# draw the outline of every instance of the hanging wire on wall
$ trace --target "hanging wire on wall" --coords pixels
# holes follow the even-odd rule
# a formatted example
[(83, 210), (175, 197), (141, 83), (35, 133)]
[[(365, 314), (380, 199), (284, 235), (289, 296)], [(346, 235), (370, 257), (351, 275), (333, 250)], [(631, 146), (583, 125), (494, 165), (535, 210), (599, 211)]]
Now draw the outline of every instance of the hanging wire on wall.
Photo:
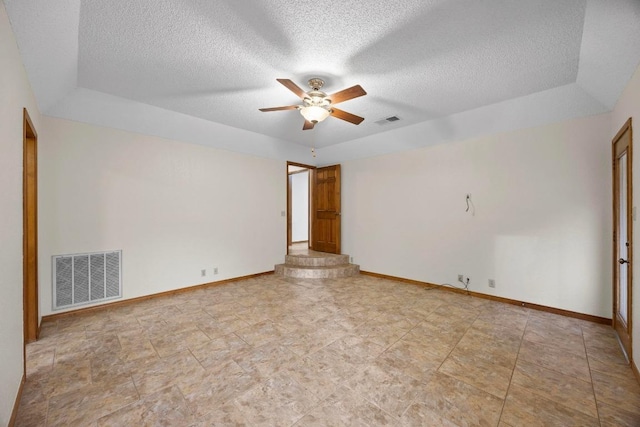
[(466, 204), (466, 208), (465, 212), (467, 212), (471, 211), (472, 216), (475, 216), (475, 207), (471, 198), (471, 194), (469, 193), (467, 193), (465, 198)]

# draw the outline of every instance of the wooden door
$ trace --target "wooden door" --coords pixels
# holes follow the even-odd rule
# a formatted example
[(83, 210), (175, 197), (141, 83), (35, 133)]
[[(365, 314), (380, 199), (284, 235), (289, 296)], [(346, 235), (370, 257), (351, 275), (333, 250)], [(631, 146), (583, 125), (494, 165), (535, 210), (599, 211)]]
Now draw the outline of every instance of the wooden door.
[(39, 317), (38, 308), (38, 262), (37, 199), (37, 134), (25, 108), (23, 114), (23, 239), (23, 288), (24, 342), (26, 343), (37, 340), (39, 331), (38, 324)]
[(632, 333), (632, 240), (632, 137), (631, 119), (629, 119), (613, 140), (613, 218), (614, 230), (613, 241), (614, 245), (613, 272), (613, 325), (628, 356), (631, 357)]
[(312, 250), (337, 254), (341, 253), (340, 241), (341, 225), (340, 175), (340, 165), (336, 165), (326, 167), (318, 168), (313, 171), (312, 200)]

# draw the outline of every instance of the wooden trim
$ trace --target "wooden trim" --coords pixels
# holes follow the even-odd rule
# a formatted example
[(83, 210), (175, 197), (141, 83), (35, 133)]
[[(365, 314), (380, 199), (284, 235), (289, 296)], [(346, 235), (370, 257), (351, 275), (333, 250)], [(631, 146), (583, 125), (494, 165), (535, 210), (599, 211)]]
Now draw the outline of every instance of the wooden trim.
[(299, 171), (289, 172), (288, 171), (288, 175), (294, 175), (302, 173), (306, 173), (309, 171), (307, 170), (297, 170)]
[(295, 162), (287, 161), (287, 173), (288, 171), (288, 167), (289, 165), (293, 166), (306, 168), (309, 169), (315, 169), (318, 167), (305, 164)]
[(17, 417), (23, 391), (26, 380), (26, 376), (27, 375), (23, 374), (21, 381), (16, 398), (14, 404), (10, 419), (9, 420), (8, 427), (14, 427)]
[(38, 145), (37, 134), (26, 108), (23, 108), (23, 314), (23, 332), (25, 344), (37, 340), (38, 336), (39, 317), (38, 304), (38, 229), (37, 225), (38, 213), (38, 186), (37, 149)]
[(153, 299), (189, 292), (200, 289), (218, 286), (243, 280), (274, 274), (274, 271), (268, 271), (249, 275), (196, 285), (158, 293), (107, 303), (101, 305), (77, 309), (55, 314), (46, 315), (42, 317), (42, 323), (68, 317), (78, 316), (133, 304)]
[(456, 293), (469, 295), (479, 298), (500, 302), (551, 313), (602, 324), (611, 325), (612, 319), (565, 310), (536, 304), (497, 296), (471, 291), (466, 291), (462, 289), (409, 279), (360, 270), (361, 274), (384, 279), (407, 283), (430, 288), (438, 288)]
[(633, 360), (631, 360), (630, 363), (630, 365), (634, 374), (635, 377), (639, 384), (640, 384), (640, 372), (638, 369), (638, 368)]
[(300, 241), (293, 241), (291, 242), (292, 244), (301, 243), (307, 242), (308, 244), (309, 240), (302, 240)]

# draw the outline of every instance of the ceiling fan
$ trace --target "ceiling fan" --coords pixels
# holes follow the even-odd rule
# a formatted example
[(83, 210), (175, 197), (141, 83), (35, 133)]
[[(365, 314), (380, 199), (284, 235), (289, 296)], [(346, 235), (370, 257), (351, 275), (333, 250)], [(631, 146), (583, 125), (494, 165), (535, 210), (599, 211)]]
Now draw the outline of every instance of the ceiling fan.
[(330, 95), (320, 90), (324, 84), (323, 80), (319, 78), (313, 78), (308, 81), (308, 85), (312, 89), (307, 92), (304, 91), (292, 81), (288, 79), (276, 79), (282, 84), (303, 100), (302, 105), (296, 105), (268, 108), (261, 108), (260, 111), (265, 112), (288, 110), (298, 109), (305, 119), (303, 130), (309, 130), (314, 128), (315, 124), (324, 120), (330, 115), (345, 121), (358, 125), (364, 120), (364, 118), (333, 107), (333, 105), (367, 94), (359, 84)]

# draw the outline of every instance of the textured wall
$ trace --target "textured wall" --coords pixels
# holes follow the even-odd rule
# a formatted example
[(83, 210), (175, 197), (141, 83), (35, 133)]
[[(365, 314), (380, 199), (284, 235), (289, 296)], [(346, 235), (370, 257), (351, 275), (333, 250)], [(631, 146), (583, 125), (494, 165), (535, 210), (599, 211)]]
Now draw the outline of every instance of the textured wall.
[[(365, 270), (434, 283), (456, 283), (458, 273), (471, 278), (470, 290), (605, 317), (611, 317), (610, 258), (611, 211), (609, 114), (527, 129), (373, 158), (343, 163), (343, 249)], [(466, 213), (465, 195), (471, 193), (472, 208)], [(488, 288), (488, 278), (496, 281), (496, 289)]]
[[(123, 249), (123, 298), (131, 298), (214, 281), (273, 270), (274, 264), (282, 262), (286, 249), (286, 218), (279, 215), (286, 207), (285, 166), (283, 162), (64, 120), (46, 117), (44, 123), (49, 142), (41, 148), (41, 226), (40, 259), (41, 309), (44, 314), (51, 313), (51, 255)], [(201, 277), (201, 269), (207, 269), (207, 277)], [(219, 268), (219, 275), (213, 275), (213, 267)]]
[(0, 192), (2, 199), (0, 210), (0, 241), (2, 245), (0, 253), (0, 351), (0, 425), (7, 425), (19, 387), (23, 371), (22, 254), (22, 160), (23, 138), (23, 107), (27, 108), (36, 130), (40, 132), (40, 116), (23, 66), (3, 3), (0, 2), (0, 69)]

